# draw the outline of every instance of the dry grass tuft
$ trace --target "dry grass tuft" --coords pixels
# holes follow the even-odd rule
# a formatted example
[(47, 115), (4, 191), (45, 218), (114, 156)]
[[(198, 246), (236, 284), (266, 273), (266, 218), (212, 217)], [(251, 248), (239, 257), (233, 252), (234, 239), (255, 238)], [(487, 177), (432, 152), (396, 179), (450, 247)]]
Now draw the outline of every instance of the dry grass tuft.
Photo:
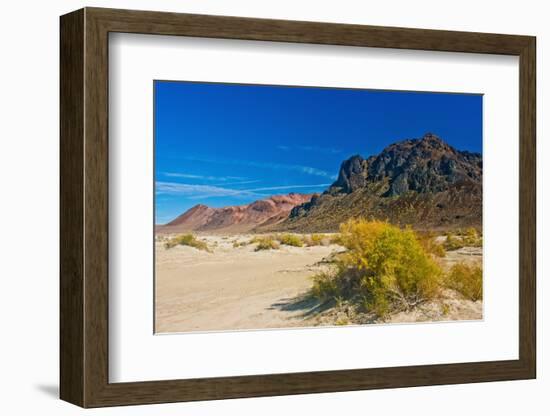
[(312, 235), (308, 235), (304, 236), (304, 242), (308, 247), (317, 246), (327, 246), (331, 244), (331, 237), (324, 234), (310, 234)]
[(305, 244), (304, 243), (301, 237), (297, 235), (293, 234), (284, 234), (277, 236), (277, 239), (281, 244), (296, 247), (301, 247)]
[(442, 244), (436, 242), (436, 237), (434, 233), (428, 232), (423, 233), (417, 233), (417, 237), (419, 242), (427, 253), (431, 254), (436, 257), (441, 258), (445, 257), (446, 253), (445, 248)]
[(172, 248), (178, 245), (189, 246), (203, 251), (212, 252), (205, 241), (199, 240), (192, 234), (183, 234), (172, 238), (165, 242), (165, 248), (168, 249)]
[(456, 263), (451, 269), (445, 279), (445, 285), (450, 288), (462, 294), (466, 298), (473, 301), (481, 300), (482, 298), (483, 285), (482, 280), (482, 269), (480, 265), (471, 265), (464, 263)]
[(471, 227), (465, 230), (458, 230), (454, 233), (448, 232), (446, 238), (446, 240), (444, 244), (444, 248), (449, 251), (457, 250), (463, 247), (482, 247), (482, 237), (475, 228)]
[(281, 248), (279, 244), (273, 237), (269, 236), (266, 236), (262, 237), (255, 237), (252, 242), (257, 244), (255, 251), (278, 249)]

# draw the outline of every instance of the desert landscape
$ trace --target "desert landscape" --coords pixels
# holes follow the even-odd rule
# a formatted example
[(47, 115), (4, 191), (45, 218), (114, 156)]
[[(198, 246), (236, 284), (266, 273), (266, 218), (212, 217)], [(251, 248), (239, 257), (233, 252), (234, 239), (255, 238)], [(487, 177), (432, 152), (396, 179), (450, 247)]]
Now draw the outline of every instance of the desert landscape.
[[(308, 247), (282, 246), (278, 249), (256, 251), (256, 244), (246, 244), (257, 236), (248, 235), (224, 236), (199, 236), (211, 248), (210, 252), (187, 246), (177, 246), (172, 249), (166, 249), (162, 241), (156, 242), (157, 281), (156, 288), (156, 333), (304, 327), (309, 327), (321, 325), (348, 325), (353, 324), (460, 320), (482, 319), (482, 301), (473, 301), (450, 289), (445, 290), (440, 299), (420, 305), (408, 311), (399, 311), (383, 318), (355, 311), (348, 305), (338, 305), (333, 301), (324, 302), (311, 294), (312, 276), (328, 267), (332, 256), (344, 250), (340, 245), (331, 244)], [(464, 247), (447, 253), (442, 262), (447, 269), (460, 262), (476, 264), (481, 261), (481, 247)]]
[(156, 226), (155, 253), (155, 333), (304, 327), (482, 319), (482, 160), (480, 154), (456, 149), (434, 134), (428, 133), (421, 138), (401, 141), (385, 147), (383, 151), (365, 159), (357, 154), (343, 161), (334, 182), (321, 192), (274, 195), (245, 204), (219, 207), (197, 204), (165, 224)]

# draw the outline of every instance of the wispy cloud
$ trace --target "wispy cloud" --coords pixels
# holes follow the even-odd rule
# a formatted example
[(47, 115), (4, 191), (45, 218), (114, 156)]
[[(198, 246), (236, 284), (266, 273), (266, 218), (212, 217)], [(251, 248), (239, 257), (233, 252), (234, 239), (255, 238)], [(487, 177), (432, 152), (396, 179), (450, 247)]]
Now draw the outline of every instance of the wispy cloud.
[(188, 184), (169, 182), (161, 182), (156, 182), (156, 194), (160, 196), (165, 195), (178, 195), (187, 197), (191, 199), (195, 199), (215, 197), (242, 197), (263, 198), (267, 195), (260, 192), (267, 191), (299, 189), (310, 189), (323, 188), (329, 186), (329, 183), (306, 185), (301, 184), (295, 185), (287, 185), (255, 188), (249, 189), (236, 189), (217, 186), (207, 185)]
[(162, 175), (168, 177), (174, 177), (188, 179), (195, 179), (211, 181), (240, 181), (248, 179), (244, 177), (232, 176), (215, 176), (203, 175), (183, 173), (171, 172), (161, 172)]
[(186, 184), (180, 183), (157, 181), (155, 189), (157, 195), (166, 194), (187, 196), (190, 197), (224, 197), (231, 196), (233, 197), (238, 196), (259, 197), (264, 196), (253, 191), (235, 189), (209, 185)]
[(219, 183), (217, 184), (213, 184), (213, 186), (228, 186), (239, 185), (257, 183), (262, 181), (260, 180), (248, 180), (246, 181), (228, 182)]
[(289, 185), (281, 186), (267, 187), (250, 189), (247, 191), (255, 192), (259, 191), (278, 190), (296, 189), (299, 188), (322, 188), (331, 185), (330, 183), (326, 183), (324, 184), (302, 185)]
[(275, 148), (287, 152), (294, 150), (298, 150), (308, 152), (314, 152), (326, 154), (337, 154), (342, 153), (342, 150), (335, 148), (330, 148), (314, 146), (302, 146), (304, 145), (297, 146), (293, 146), (279, 145)]
[(213, 159), (205, 157), (186, 156), (185, 159), (193, 161), (197, 161), (205, 163), (211, 163), (244, 166), (275, 170), (283, 170), (301, 172), (310, 175), (323, 177), (335, 180), (336, 176), (323, 170), (308, 166), (300, 165), (275, 163), (273, 162), (263, 162), (229, 159)]
[(331, 154), (337, 154), (342, 152), (342, 150), (341, 149), (333, 148), (329, 148), (314, 146), (298, 146), (297, 148), (304, 151)]

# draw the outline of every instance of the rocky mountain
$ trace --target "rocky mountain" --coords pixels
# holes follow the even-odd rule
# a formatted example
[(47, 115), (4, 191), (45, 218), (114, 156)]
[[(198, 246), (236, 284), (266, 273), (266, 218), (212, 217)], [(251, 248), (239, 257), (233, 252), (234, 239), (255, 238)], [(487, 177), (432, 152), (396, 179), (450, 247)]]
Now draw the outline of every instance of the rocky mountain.
[(408, 224), (418, 229), (444, 229), (473, 226), (481, 229), (482, 211), (482, 158), (480, 154), (457, 150), (435, 135), (428, 133), (421, 138), (402, 141), (388, 146), (379, 154), (365, 159), (359, 155), (353, 156), (342, 163), (337, 180), (322, 194), (292, 209), (287, 219), (276, 224), (257, 227), (256, 231), (273, 231), (286, 230), (300, 232), (321, 232), (336, 231), (340, 223), (353, 217), (388, 220), (393, 223), (404, 225)]
[(165, 225), (156, 226), (157, 233), (164, 234), (194, 231), (237, 232), (247, 232), (258, 226), (274, 226), (287, 218), (291, 210), (296, 206), (310, 201), (313, 196), (318, 194), (305, 194), (291, 193), (286, 195), (276, 195), (266, 199), (256, 201), (246, 205), (217, 208), (212, 208), (201, 204), (195, 206)]

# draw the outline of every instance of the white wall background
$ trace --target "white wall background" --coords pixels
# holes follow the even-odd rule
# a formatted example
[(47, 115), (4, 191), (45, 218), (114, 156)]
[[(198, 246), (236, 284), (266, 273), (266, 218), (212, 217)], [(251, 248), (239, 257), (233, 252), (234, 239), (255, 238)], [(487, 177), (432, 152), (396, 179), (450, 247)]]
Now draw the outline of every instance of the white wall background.
[(233, 0), (224, 2), (213, 0), (158, 0), (82, 1), (54, 0), (46, 2), (20, 0), (3, 4), (0, 20), (2, 59), (0, 66), (1, 97), (0, 180), (2, 195), (0, 206), (0, 277), (2, 284), (0, 292), (1, 339), (0, 348), (0, 411), (4, 414), (40, 414), (73, 415), (84, 411), (57, 399), (58, 379), (58, 91), (59, 84), (58, 16), (83, 6), (96, 6), (287, 19), (536, 35), (538, 39), (538, 214), (538, 275), (539, 351), (538, 380), (330, 394), (311, 395), (91, 410), (87, 414), (120, 415), (226, 415), (230, 414), (257, 415), (303, 414), (332, 415), (342, 412), (380, 414), (434, 415), (515, 414), (546, 415), (550, 408), (550, 363), (545, 354), (548, 338), (548, 328), (543, 332), (550, 310), (543, 305), (543, 299), (550, 299), (550, 285), (544, 284), (549, 262), (542, 256), (550, 235), (550, 227), (541, 214), (550, 209), (548, 195), (544, 190), (550, 170), (543, 167), (543, 163), (550, 160), (550, 146), (544, 140), (545, 103), (550, 99), (550, 87), (546, 62), (550, 54), (550, 30), (545, 2), (529, 0), (511, 2), (502, 0), (446, 2), (432, 0), (370, 2), (346, 0), (333, 1), (319, 0)]

